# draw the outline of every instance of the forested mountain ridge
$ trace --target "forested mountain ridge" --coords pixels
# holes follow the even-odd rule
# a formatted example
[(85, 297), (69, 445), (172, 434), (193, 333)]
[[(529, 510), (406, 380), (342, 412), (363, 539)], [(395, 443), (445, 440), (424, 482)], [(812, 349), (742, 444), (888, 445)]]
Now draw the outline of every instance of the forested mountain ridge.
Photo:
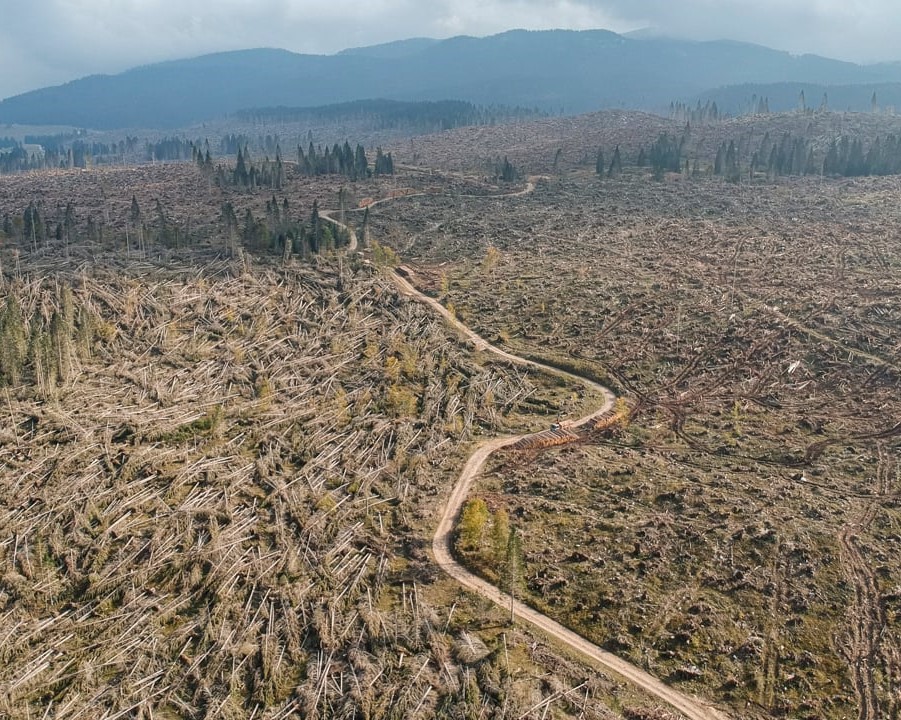
[(55, 124), (101, 129), (182, 127), (251, 107), (310, 106), (379, 97), (398, 100), (442, 100), (450, 98), (485, 104), (534, 107), (547, 111), (573, 113), (616, 107), (662, 111), (672, 100), (695, 97), (714, 88), (745, 83), (785, 83), (852, 84), (901, 81), (901, 67), (894, 65), (863, 66), (810, 55), (798, 56), (750, 44), (727, 41), (696, 42), (659, 38), (634, 38), (603, 31), (512, 31), (484, 38), (456, 37), (441, 41), (418, 39), (347, 51), (331, 56), (297, 54), (282, 50), (260, 49), (221, 53), (139, 67), (117, 75), (98, 75), (12, 97), (0, 102), (0, 123)]

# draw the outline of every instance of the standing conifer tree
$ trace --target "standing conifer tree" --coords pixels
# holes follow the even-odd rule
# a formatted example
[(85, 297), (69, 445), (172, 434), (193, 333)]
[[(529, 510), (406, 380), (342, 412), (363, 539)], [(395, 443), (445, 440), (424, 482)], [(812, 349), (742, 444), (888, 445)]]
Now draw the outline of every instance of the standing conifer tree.
[(608, 178), (611, 178), (622, 173), (622, 161), (619, 147), (618, 144), (615, 148), (613, 156), (607, 174)]
[(318, 207), (318, 201), (314, 199), (310, 222), (311, 235), (310, 236), (310, 251), (317, 254), (321, 251), (323, 235), (323, 229)]

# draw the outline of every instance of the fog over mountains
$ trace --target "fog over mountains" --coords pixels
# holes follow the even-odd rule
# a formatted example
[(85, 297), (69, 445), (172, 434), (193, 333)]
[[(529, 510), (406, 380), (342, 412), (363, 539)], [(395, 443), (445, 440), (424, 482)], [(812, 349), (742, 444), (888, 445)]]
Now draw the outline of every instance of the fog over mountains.
[(19, 95), (0, 102), (0, 123), (67, 125), (96, 129), (184, 127), (251, 107), (306, 107), (369, 98), (408, 100), (460, 99), (485, 105), (500, 104), (568, 114), (619, 107), (665, 112), (671, 101), (717, 100), (726, 112), (739, 112), (753, 94), (770, 96), (769, 108), (773, 111), (795, 107), (800, 90), (807, 88), (808, 101), (814, 106), (835, 86), (833, 109), (868, 110), (875, 90), (882, 105), (901, 105), (901, 63), (862, 65), (811, 55), (796, 56), (757, 45), (727, 41), (697, 42), (636, 34), (622, 35), (602, 30), (511, 31), (483, 38), (462, 36), (440, 41), (420, 38), (344, 51), (334, 55), (303, 55), (275, 49), (256, 49), (221, 53), (139, 67), (117, 75), (97, 75)]

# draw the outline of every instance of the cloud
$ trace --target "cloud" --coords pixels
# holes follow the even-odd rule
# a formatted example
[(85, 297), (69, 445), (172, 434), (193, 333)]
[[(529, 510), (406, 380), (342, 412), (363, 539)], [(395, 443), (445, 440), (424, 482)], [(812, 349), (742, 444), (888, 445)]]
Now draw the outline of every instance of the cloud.
[(298, 52), (331, 53), (339, 49), (417, 36), (446, 37), (458, 34), (485, 35), (513, 28), (604, 28), (621, 31), (650, 25), (667, 34), (696, 39), (735, 38), (798, 52), (812, 52), (856, 60), (887, 59), (899, 55), (894, 34), (901, 26), (901, 5), (894, 0), (681, 0), (109, 0), (107, 0), (34, 0), (8, 3), (0, 23), (0, 97), (94, 73), (117, 72), (141, 64), (225, 50), (253, 47), (279, 47)]
[(668, 35), (699, 40), (730, 39), (752, 42), (797, 53), (811, 53), (860, 62), (901, 59), (896, 36), (901, 26), (901, 5), (895, 0), (731, 0), (585, 0), (589, 5), (606, 10), (622, 22), (652, 27)]

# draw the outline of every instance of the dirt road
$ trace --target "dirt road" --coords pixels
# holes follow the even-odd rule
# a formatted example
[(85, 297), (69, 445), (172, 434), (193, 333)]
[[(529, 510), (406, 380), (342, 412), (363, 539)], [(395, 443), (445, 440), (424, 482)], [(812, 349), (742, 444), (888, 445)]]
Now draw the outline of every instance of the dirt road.
[[(704, 702), (686, 695), (668, 686), (639, 668), (604, 650), (536, 610), (514, 599), (486, 581), (473, 574), (457, 563), (452, 554), (453, 528), (473, 482), (492, 453), (502, 448), (517, 443), (529, 435), (493, 439), (480, 444), (464, 466), (444, 509), (433, 539), (433, 554), (438, 565), (461, 584), (504, 608), (512, 608), (517, 617), (532, 624), (549, 636), (576, 650), (600, 665), (614, 672), (683, 713), (689, 720), (724, 720), (727, 716)], [(609, 411), (615, 402), (615, 397), (609, 389), (587, 379), (514, 355), (492, 345), (454, 317), (436, 300), (421, 293), (406, 279), (395, 273), (392, 277), (402, 293), (432, 308), (471, 342), (478, 350), (489, 352), (516, 364), (527, 366), (592, 387), (603, 395), (605, 401), (598, 410), (572, 424), (573, 429), (588, 424)]]
[[(453, 558), (452, 549), (454, 526), (471, 487), (490, 455), (499, 449), (516, 443), (532, 435), (497, 438), (481, 443), (467, 461), (447, 501), (433, 539), (433, 554), (438, 565), (462, 585), (506, 609), (511, 609), (518, 618), (528, 622), (553, 639), (577, 651), (598, 665), (617, 674), (658, 699), (678, 710), (689, 720), (728, 720), (728, 716), (706, 702), (678, 691), (634, 665), (606, 651), (538, 611), (514, 599), (483, 579), (468, 571)], [(435, 299), (421, 292), (406, 278), (393, 271), (391, 277), (401, 293), (431, 308), (480, 351), (488, 352), (517, 365), (533, 368), (590, 387), (603, 396), (602, 406), (589, 415), (566, 425), (572, 429), (587, 425), (607, 413), (615, 404), (615, 396), (609, 389), (586, 378), (511, 354), (491, 344), (460, 321)], [(530, 178), (526, 188), (505, 197), (518, 196), (532, 192), (535, 188), (534, 179)], [(351, 230), (351, 250), (356, 249), (356, 236)], [(336, 220), (323, 214), (326, 219), (338, 224)]]

